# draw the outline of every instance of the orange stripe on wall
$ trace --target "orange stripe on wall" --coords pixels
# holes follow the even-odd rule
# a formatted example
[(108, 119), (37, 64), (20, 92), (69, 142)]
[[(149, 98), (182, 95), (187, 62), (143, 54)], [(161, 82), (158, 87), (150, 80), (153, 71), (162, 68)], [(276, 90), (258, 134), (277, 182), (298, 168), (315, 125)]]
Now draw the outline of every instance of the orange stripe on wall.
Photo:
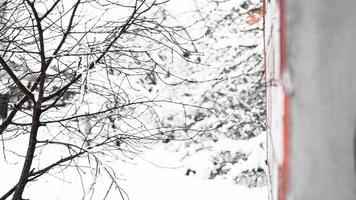
[[(290, 98), (288, 92), (284, 89), (284, 99), (283, 127), (283, 161), (280, 172), (281, 174), (280, 178), (279, 199), (282, 200), (287, 200), (288, 190), (289, 192), (290, 176), (290, 141), (289, 143), (290, 137)], [(286, 10), (285, 0), (279, 0), (280, 12), (280, 66), (281, 78), (284, 74), (287, 69), (287, 31)]]

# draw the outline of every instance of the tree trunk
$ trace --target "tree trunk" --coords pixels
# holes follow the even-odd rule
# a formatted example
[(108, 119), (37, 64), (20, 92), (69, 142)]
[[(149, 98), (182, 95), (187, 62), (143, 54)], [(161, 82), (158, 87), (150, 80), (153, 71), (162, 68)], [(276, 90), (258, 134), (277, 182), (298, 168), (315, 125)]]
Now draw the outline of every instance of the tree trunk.
[(32, 119), (32, 123), (29, 140), (28, 147), (24, 164), (22, 170), (20, 178), (17, 185), (13, 196), (13, 200), (22, 200), (22, 195), (24, 191), (26, 185), (28, 181), (28, 177), (29, 177), (35, 151), (36, 147), (37, 140), (37, 135), (40, 124), (40, 120), (41, 110), (40, 104), (36, 104), (34, 108), (33, 116)]

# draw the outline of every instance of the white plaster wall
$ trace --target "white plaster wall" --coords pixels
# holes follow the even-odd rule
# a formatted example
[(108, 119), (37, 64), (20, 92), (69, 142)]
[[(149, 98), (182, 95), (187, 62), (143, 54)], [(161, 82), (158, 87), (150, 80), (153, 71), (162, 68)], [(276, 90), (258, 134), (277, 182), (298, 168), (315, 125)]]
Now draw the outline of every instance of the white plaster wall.
[(356, 54), (356, 1), (350, 0), (297, 0), (287, 0), (288, 26), (288, 38), (289, 50), (288, 57), (292, 80), (294, 94), (292, 100), (292, 152), (291, 156), (292, 176), (290, 199), (297, 200), (351, 200), (356, 199), (355, 152), (356, 110), (356, 68), (355, 64)]

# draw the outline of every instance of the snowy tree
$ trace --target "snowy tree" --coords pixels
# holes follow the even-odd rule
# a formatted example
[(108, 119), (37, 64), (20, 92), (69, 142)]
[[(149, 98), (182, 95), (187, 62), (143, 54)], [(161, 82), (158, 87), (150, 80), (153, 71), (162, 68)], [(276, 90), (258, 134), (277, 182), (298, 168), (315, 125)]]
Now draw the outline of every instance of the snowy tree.
[[(2, 121), (0, 128), (3, 158), (6, 163), (10, 163), (20, 158), (24, 161), (18, 181), (0, 199), (6, 199), (12, 196), (12, 200), (22, 200), (24, 192), (29, 184), (46, 175), (60, 173), (65, 170), (75, 169), (79, 175), (89, 173), (95, 178), (101, 170), (110, 177), (111, 183), (122, 193), (120, 186), (116, 181), (116, 174), (108, 162), (120, 159), (130, 159), (131, 155), (140, 151), (140, 146), (146, 145), (142, 140), (152, 140), (167, 139), (170, 132), (182, 130), (187, 131), (187, 126), (162, 126), (156, 112), (156, 108), (163, 108), (168, 104), (186, 108), (192, 107), (209, 111), (201, 106), (192, 105), (169, 99), (162, 99), (152, 93), (152, 86), (159, 84), (176, 85), (195, 82), (191, 79), (181, 77), (171, 72), (167, 67), (168, 60), (177, 58), (189, 62), (196, 62), (189, 57), (196, 52), (192, 40), (185, 28), (176, 23), (175, 19), (163, 7), (166, 1), (137, 0), (116, 1), (102, 0), (94, 1), (86, 0), (52, 0), (41, 1), (17, 0), (1, 2), (1, 7), (0, 66), (1, 86), (0, 84)], [(189, 130), (194, 133), (202, 130)], [(94, 192), (93, 186), (89, 191)], [(94, 180), (91, 186), (96, 185)]]
[(0, 199), (21, 199), (35, 181), (70, 171), (66, 174), (92, 175), (92, 180), (81, 178), (83, 187), (90, 188), (82, 194), (93, 197), (100, 172), (106, 174), (109, 179), (108, 191), (115, 187), (124, 200), (124, 193), (117, 181), (118, 175), (114, 167), (116, 159), (128, 162), (152, 141), (161, 141), (165, 148), (178, 153), (187, 168), (186, 174), (201, 176), (211, 179), (230, 179), (233, 183), (257, 186), (265, 184), (266, 172), (264, 135), (266, 128), (264, 91), (265, 87), (262, 53), (262, 4), (260, 0), (223, 0), (195, 0), (191, 10), (185, 7), (184, 13), (177, 18), (171, 12), (179, 7), (170, 8), (166, 1), (140, 0), (111, 1), (107, 0), (92, 1), (86, 0), (52, 0), (40, 1), (18, 0), (14, 1), (3, 1), (1, 8), (4, 14), (1, 18), (0, 37), (0, 110), (2, 121), (0, 128), (3, 160), (10, 166), (20, 159), (25, 160), (19, 181)]
[[(186, 140), (184, 144), (173, 142), (165, 148), (181, 154), (182, 161), (186, 163), (187, 171), (195, 170), (197, 176), (212, 179), (227, 179), (238, 184), (242, 184), (252, 187), (266, 185), (268, 168), (266, 161), (265, 135), (267, 130), (266, 117), (265, 80), (263, 62), (263, 30), (262, 1), (236, 0), (227, 1), (211, 0), (195, 0), (188, 16), (199, 21), (193, 29), (198, 29), (203, 33), (203, 37), (194, 43), (197, 50), (201, 54), (191, 54), (190, 58), (201, 64), (197, 66), (189, 63), (183, 65), (178, 62), (181, 67), (174, 69), (186, 72), (185, 76), (193, 79), (200, 80), (199, 84), (188, 84), (178, 85), (166, 96), (172, 99), (179, 99), (183, 102), (190, 102), (214, 110), (215, 113), (207, 112), (207, 110), (188, 108), (184, 111), (186, 118), (179, 117), (179, 109), (176, 114), (168, 113), (162, 118), (162, 122), (168, 126), (175, 126), (182, 124), (192, 130), (205, 130), (197, 133), (193, 140)], [(176, 131), (171, 133), (171, 138), (182, 139), (188, 134), (184, 131)], [(219, 114), (220, 120), (216, 120), (215, 112)]]

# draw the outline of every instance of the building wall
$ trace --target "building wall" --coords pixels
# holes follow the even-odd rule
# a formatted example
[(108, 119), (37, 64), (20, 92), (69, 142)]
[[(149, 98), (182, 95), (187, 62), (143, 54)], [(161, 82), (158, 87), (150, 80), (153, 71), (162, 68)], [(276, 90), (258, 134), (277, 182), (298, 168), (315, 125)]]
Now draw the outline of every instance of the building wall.
[(287, 0), (288, 30), (288, 66), (291, 72), (293, 91), (291, 110), (291, 147), (292, 151), (290, 155), (291, 161), (291, 176), (290, 199), (297, 200), (349, 200), (356, 199), (355, 150), (356, 118), (356, 67), (355, 63), (356, 55), (356, 1), (350, 0)]
[(287, 177), (287, 169), (286, 148), (284, 140), (286, 139), (285, 124), (284, 122), (285, 114), (286, 92), (284, 86), (283, 76), (284, 72), (282, 52), (283, 50), (283, 34), (281, 34), (282, 22), (281, 1), (275, 0), (265, 0), (264, 3), (264, 56), (266, 75), (267, 94), (266, 92), (267, 100), (267, 117), (268, 121), (267, 148), (270, 183), (269, 184), (270, 190), (269, 199), (278, 199), (285, 200)]

